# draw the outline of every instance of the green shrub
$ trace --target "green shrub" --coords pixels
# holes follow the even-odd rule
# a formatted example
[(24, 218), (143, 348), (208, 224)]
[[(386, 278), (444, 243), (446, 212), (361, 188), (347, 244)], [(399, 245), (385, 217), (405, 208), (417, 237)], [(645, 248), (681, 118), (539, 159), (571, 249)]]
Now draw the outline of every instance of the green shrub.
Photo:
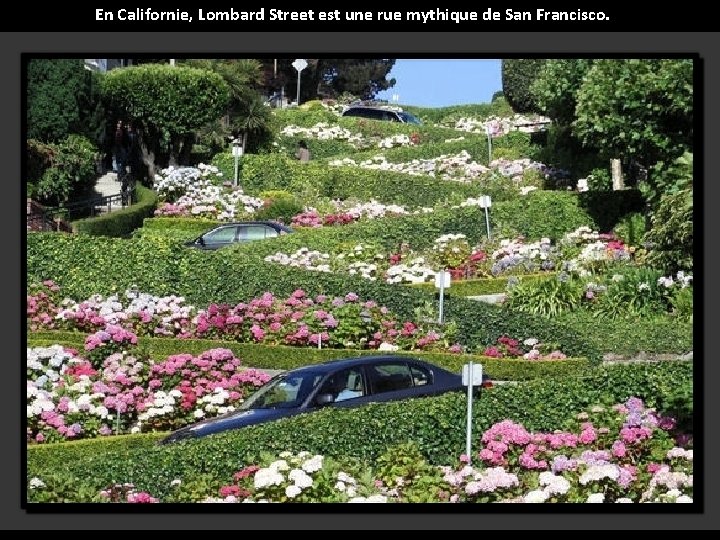
[[(255, 462), (260, 452), (305, 451), (335, 457), (375, 460), (393, 446), (413, 442), (425, 458), (434, 464), (453, 463), (464, 450), (466, 403), (465, 394), (457, 392), (438, 397), (383, 404), (372, 404), (356, 409), (327, 408), (317, 412), (167, 446), (145, 447), (130, 451), (123, 447), (115, 449), (112, 442), (102, 439), (81, 446), (62, 445), (57, 453), (52, 452), (54, 446), (28, 452), (27, 478), (58, 474), (76, 476), (78, 490), (84, 486), (99, 487), (117, 482), (133, 482), (136, 487), (162, 499), (168, 495), (173, 480), (190, 481), (200, 474), (225, 481), (245, 465)], [(505, 385), (484, 391), (473, 407), (474, 431), (477, 437), (496, 422), (508, 419), (521, 423), (529, 430), (550, 431), (564, 427), (569, 418), (593, 405), (609, 406), (636, 396), (665, 413), (692, 416), (693, 365), (687, 362), (668, 362), (649, 365), (640, 364), (602, 368), (586, 373), (586, 377), (563, 380), (539, 381), (517, 385)]]
[(603, 168), (597, 168), (592, 170), (588, 178), (588, 186), (591, 191), (612, 191), (613, 185), (611, 176), (607, 169)]
[(641, 353), (658, 354), (684, 354), (693, 350), (694, 341), (693, 336), (694, 330), (692, 322), (679, 320), (675, 317), (664, 315), (658, 315), (651, 317), (629, 317), (617, 319), (599, 318), (593, 316), (591, 311), (580, 310), (560, 315), (554, 320), (572, 328), (604, 352), (625, 356), (633, 356)]
[(38, 182), (42, 177), (45, 171), (52, 165), (52, 161), (55, 151), (54, 145), (46, 144), (34, 139), (27, 139), (26, 144), (27, 160), (26, 171), (26, 181), (34, 183)]
[(279, 198), (269, 199), (269, 203), (262, 207), (254, 214), (254, 218), (258, 220), (276, 220), (286, 224), (290, 224), (294, 216), (304, 211), (304, 206), (291, 195), (289, 198)]
[[(138, 344), (156, 360), (165, 360), (169, 355), (184, 354), (198, 355), (203, 352), (215, 348), (224, 348), (232, 350), (235, 355), (242, 360), (245, 367), (278, 370), (287, 370), (337, 359), (378, 354), (377, 350), (327, 349), (320, 350), (306, 347), (269, 346), (208, 339), (180, 339), (139, 337)], [(455, 354), (436, 352), (412, 351), (399, 351), (395, 354), (411, 356), (433, 363), (450, 371), (459, 373), (465, 363), (471, 361), (483, 364), (486, 373), (490, 374), (495, 380), (530, 380), (538, 378), (561, 377), (577, 374), (588, 368), (590, 364), (586, 359), (568, 359), (560, 361), (534, 361), (491, 358), (479, 355)], [(78, 332), (45, 331), (29, 333), (28, 338), (28, 346), (35, 347), (57, 344), (73, 348), (82, 349), (85, 335)]]
[(693, 232), (693, 192), (691, 187), (673, 194), (663, 196), (658, 207), (652, 215), (652, 229), (645, 234), (645, 240), (650, 246), (647, 263), (668, 273), (674, 273), (679, 270), (691, 271), (693, 267), (693, 251), (694, 247)]
[(36, 184), (36, 190), (38, 195), (46, 200), (65, 201), (74, 193), (83, 191), (95, 182), (96, 170), (96, 159), (98, 155), (97, 149), (87, 138), (77, 135), (69, 135), (65, 140), (53, 145), (49, 145), (52, 151), (52, 158), (50, 167), (46, 168)]
[(493, 231), (499, 226), (503, 226), (530, 239), (539, 239), (546, 236), (552, 240), (558, 240), (566, 233), (574, 230), (581, 226), (591, 226), (595, 222), (586, 211), (580, 206), (578, 196), (574, 193), (551, 191), (534, 191), (526, 195), (512, 200), (499, 202), (490, 208), (490, 215)]
[(72, 224), (76, 232), (97, 236), (124, 237), (130, 234), (135, 230), (142, 226), (145, 219), (153, 215), (157, 202), (156, 194), (151, 190), (137, 183), (136, 190), (137, 202), (125, 208), (95, 217), (79, 220)]
[(572, 311), (580, 306), (584, 285), (581, 279), (565, 275), (565, 277), (558, 276), (554, 279), (539, 280), (530, 282), (522, 282), (510, 288), (506, 301), (507, 309), (548, 317), (554, 317), (561, 313)]
[(471, 104), (432, 108), (409, 106), (403, 107), (403, 109), (419, 118), (424, 122), (429, 124), (433, 123), (438, 124), (453, 123), (458, 119), (462, 117), (469, 117), (479, 119), (483, 119), (493, 116), (507, 117), (513, 114), (512, 110), (505, 99), (497, 99), (489, 103)]
[(134, 232), (134, 236), (138, 238), (163, 237), (168, 239), (185, 240), (192, 239), (213, 228), (220, 224), (217, 220), (205, 218), (165, 217), (152, 217), (144, 219), (142, 227)]
[(620, 220), (613, 230), (613, 233), (627, 245), (632, 246), (638, 246), (641, 242), (646, 231), (646, 217), (644, 214), (636, 212), (627, 215)]

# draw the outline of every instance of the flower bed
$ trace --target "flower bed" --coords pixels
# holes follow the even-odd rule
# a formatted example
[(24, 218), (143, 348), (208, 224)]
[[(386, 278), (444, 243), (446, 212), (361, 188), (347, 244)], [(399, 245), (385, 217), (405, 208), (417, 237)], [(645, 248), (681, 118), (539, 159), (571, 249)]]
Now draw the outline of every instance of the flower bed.
[(269, 380), (267, 374), (251, 369), (241, 370), (241, 361), (226, 349), (211, 349), (195, 357), (189, 354), (172, 355), (159, 362), (154, 362), (133, 348), (125, 346), (117, 350), (108, 350), (94, 362), (73, 350), (56, 345), (27, 350), (27, 442), (41, 443), (108, 435), (115, 433), (174, 429), (200, 419), (230, 412), (253, 390)]
[(117, 294), (106, 298), (98, 295), (79, 303), (65, 299), (61, 308), (43, 291), (29, 296), (28, 325), (31, 330), (61, 328), (95, 332), (87, 338), (85, 348), (90, 356), (101, 355), (136, 339), (136, 335), (170, 336), (180, 338), (208, 338), (274, 345), (315, 346), (342, 348), (392, 350), (448, 350), (455, 353), (463, 350), (454, 341), (455, 330), (449, 325), (441, 335), (431, 324), (401, 321), (386, 308), (372, 301), (363, 301), (353, 292), (334, 298), (324, 295), (309, 299), (303, 290), (296, 290), (289, 298), (280, 299), (267, 292), (261, 297), (237, 305), (213, 304), (203, 311), (186, 305), (182, 296), (159, 297), (128, 290), (124, 295), (129, 302), (126, 306)]
[(225, 221), (232, 221), (252, 216), (259, 209), (263, 206), (263, 200), (245, 195), (241, 189), (234, 189), (230, 183), (223, 180), (221, 171), (216, 166), (200, 164), (198, 167), (170, 168), (162, 170), (155, 178), (154, 187), (162, 202), (155, 212), (155, 216), (176, 217), (202, 217)]

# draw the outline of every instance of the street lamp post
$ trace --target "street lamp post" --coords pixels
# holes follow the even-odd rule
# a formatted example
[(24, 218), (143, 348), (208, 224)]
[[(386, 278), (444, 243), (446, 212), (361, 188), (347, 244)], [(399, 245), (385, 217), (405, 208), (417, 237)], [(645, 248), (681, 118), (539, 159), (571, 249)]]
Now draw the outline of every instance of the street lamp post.
[(298, 74), (297, 87), (297, 92), (296, 105), (299, 106), (300, 94), (300, 89), (301, 71), (305, 69), (309, 63), (304, 59), (297, 59), (291, 64), (296, 70)]
[(241, 140), (237, 138), (232, 141), (233, 148), (232, 149), (232, 153), (234, 157), (234, 180), (233, 187), (238, 187), (239, 165), (239, 159), (243, 154), (243, 148)]

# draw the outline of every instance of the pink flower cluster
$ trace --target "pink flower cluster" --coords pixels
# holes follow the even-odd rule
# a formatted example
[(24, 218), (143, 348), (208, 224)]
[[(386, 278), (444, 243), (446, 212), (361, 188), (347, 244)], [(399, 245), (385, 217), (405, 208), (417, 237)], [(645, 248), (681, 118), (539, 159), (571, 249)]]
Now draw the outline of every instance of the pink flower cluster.
[(28, 292), (26, 303), (26, 311), (29, 330), (34, 331), (42, 328), (55, 329), (55, 324), (54, 318), (58, 310), (58, 301), (57, 294), (60, 289), (53, 280), (47, 280), (38, 285), (33, 285)]

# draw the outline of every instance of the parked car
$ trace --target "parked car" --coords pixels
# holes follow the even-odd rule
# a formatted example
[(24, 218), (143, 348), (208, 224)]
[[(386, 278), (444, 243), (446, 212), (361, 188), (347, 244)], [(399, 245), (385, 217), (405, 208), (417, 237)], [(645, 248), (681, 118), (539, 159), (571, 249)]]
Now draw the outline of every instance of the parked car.
[(282, 234), (293, 233), (292, 229), (280, 223), (269, 221), (259, 221), (255, 222), (240, 222), (223, 224), (212, 229), (197, 238), (186, 243), (186, 246), (200, 249), (211, 250), (217, 249), (237, 243), (241, 243), (277, 237)]
[(376, 120), (381, 120), (415, 124), (420, 125), (423, 123), (416, 117), (409, 113), (392, 109), (376, 106), (352, 106), (343, 112), (342, 117), (358, 117)]
[[(356, 357), (303, 367), (277, 375), (250, 397), (235, 411), (215, 418), (204, 420), (177, 430), (160, 442), (165, 444), (259, 424), (304, 413), (316, 411), (324, 407), (356, 407), (375, 402), (383, 402), (437, 395), (453, 391), (466, 391), (460, 375), (415, 358), (397, 355)], [(493, 386), (490, 378), (483, 373), (483, 386)]]

